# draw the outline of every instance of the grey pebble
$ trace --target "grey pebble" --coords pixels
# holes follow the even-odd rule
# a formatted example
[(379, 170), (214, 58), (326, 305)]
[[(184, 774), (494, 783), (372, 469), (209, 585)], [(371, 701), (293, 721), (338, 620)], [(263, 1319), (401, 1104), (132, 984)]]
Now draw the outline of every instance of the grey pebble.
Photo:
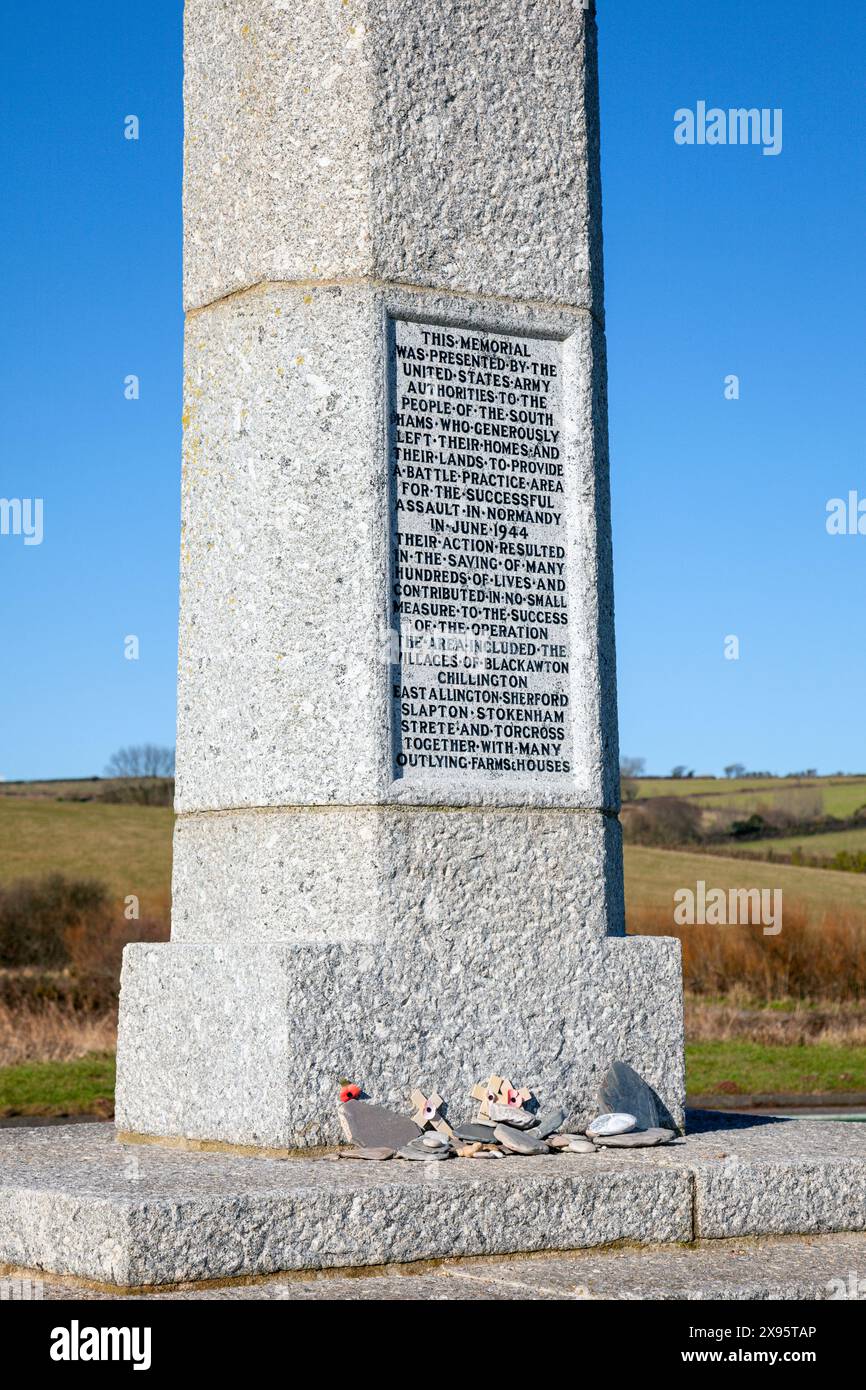
[(667, 1142), (675, 1137), (674, 1131), (660, 1128), (652, 1128), (645, 1130), (641, 1130), (609, 1136), (599, 1136), (594, 1139), (595, 1146), (603, 1147), (629, 1148), (650, 1147)]
[(536, 1138), (533, 1134), (513, 1129), (504, 1123), (496, 1125), (495, 1134), (496, 1140), (511, 1152), (526, 1156), (549, 1153), (549, 1147), (545, 1142)]
[(513, 1107), (497, 1103), (490, 1103), (488, 1107), (490, 1118), (497, 1124), (506, 1124), (513, 1129), (524, 1130), (534, 1126), (536, 1122), (536, 1116), (520, 1107)]
[(553, 1134), (564, 1122), (566, 1118), (566, 1113), (564, 1109), (558, 1107), (545, 1110), (539, 1114), (537, 1126), (533, 1128), (533, 1132), (537, 1137), (542, 1139)]

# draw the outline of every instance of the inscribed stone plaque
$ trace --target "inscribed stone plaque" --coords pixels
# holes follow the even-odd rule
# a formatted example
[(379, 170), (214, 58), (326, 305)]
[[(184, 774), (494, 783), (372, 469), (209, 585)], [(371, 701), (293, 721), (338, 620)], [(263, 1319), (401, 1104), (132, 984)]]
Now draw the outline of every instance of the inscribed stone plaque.
[(566, 485), (562, 419), (562, 353), (559, 341), (394, 319), (392, 325), (389, 389), (390, 583), (392, 778), (437, 783), (445, 777), (564, 783), (573, 768), (569, 678)]

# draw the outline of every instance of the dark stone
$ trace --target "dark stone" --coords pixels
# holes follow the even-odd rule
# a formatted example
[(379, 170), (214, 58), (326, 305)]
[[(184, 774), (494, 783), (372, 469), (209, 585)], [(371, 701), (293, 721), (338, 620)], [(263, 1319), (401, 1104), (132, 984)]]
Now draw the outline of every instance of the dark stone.
[(611, 1065), (601, 1081), (598, 1094), (600, 1109), (610, 1112), (623, 1112), (634, 1115), (639, 1129), (647, 1130), (659, 1127), (662, 1121), (659, 1106), (654, 1092), (644, 1080), (626, 1063), (617, 1060)]
[(361, 1148), (385, 1147), (397, 1150), (420, 1136), (422, 1131), (410, 1118), (391, 1111), (384, 1107), (358, 1100), (352, 1100), (339, 1105), (339, 1116), (342, 1128), (350, 1140)]
[(449, 1159), (455, 1154), (450, 1145), (442, 1148), (431, 1148), (423, 1146), (419, 1141), (414, 1141), (397, 1151), (396, 1158), (426, 1162), (441, 1162)]
[(553, 1134), (564, 1122), (566, 1118), (566, 1112), (561, 1108), (553, 1108), (540, 1112), (537, 1125), (532, 1131), (534, 1136), (541, 1139)]
[(467, 1123), (455, 1126), (455, 1133), (458, 1138), (469, 1143), (473, 1142), (490, 1143), (494, 1142), (494, 1126), (481, 1123)]

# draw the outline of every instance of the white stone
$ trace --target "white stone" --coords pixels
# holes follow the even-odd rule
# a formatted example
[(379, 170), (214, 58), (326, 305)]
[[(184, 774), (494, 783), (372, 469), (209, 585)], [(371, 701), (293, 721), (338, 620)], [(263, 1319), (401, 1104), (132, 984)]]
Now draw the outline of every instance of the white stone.
[(597, 1117), (587, 1128), (587, 1135), (610, 1136), (626, 1133), (635, 1129), (637, 1122), (634, 1116), (624, 1113), (609, 1113)]

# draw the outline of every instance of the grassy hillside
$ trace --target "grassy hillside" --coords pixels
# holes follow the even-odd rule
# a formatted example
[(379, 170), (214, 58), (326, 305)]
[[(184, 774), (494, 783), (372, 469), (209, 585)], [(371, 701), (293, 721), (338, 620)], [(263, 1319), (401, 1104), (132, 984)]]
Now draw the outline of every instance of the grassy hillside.
[(693, 852), (672, 851), (634, 846), (625, 846), (625, 883), (628, 908), (652, 909), (673, 908), (673, 894), (679, 888), (693, 887), (700, 878), (710, 887), (782, 889), (786, 901), (796, 902), (817, 913), (835, 906), (866, 911), (866, 875), (848, 874), (827, 870), (747, 861)]
[(165, 905), (170, 886), (173, 813), (171, 808), (54, 800), (44, 796), (29, 798), (6, 794), (0, 796), (0, 884), (58, 871), (73, 878), (96, 878), (104, 882), (119, 899), (133, 893), (139, 897), (143, 915)]
[[(145, 912), (165, 905), (170, 894), (172, 813), (170, 808), (56, 799), (58, 784), (41, 784), (29, 798), (7, 784), (0, 789), (0, 884), (56, 871), (75, 877), (93, 877), (103, 880), (117, 897), (137, 893)], [(786, 897), (812, 909), (849, 906), (866, 910), (866, 876), (761, 862), (761, 854), (770, 849), (785, 852), (801, 843), (808, 854), (832, 854), (841, 848), (866, 848), (866, 827), (823, 835), (747, 842), (742, 848), (757, 862), (693, 852), (674, 851), (628, 845), (625, 849), (625, 884), (629, 909), (669, 909), (676, 889), (695, 885), (699, 878), (716, 887), (782, 888)], [(640, 780), (641, 794), (654, 794), (659, 785), (669, 794), (690, 785), (689, 781), (660, 781)], [(849, 779), (859, 790), (848, 798), (866, 797), (866, 780)], [(63, 795), (75, 794), (75, 784), (63, 784)], [(717, 783), (722, 790), (736, 788), (738, 783)], [(90, 783), (77, 784), (85, 795)]]
[(761, 859), (772, 853), (790, 853), (799, 847), (809, 858), (831, 859), (838, 851), (866, 852), (866, 826), (810, 835), (796, 834), (774, 838), (750, 840), (743, 843), (742, 851)]
[(824, 814), (844, 818), (850, 817), (866, 803), (866, 776), (817, 778), (744, 778), (740, 779), (710, 778), (640, 778), (633, 782), (639, 801), (661, 796), (688, 797), (707, 809), (726, 809), (751, 812), (767, 806), (785, 805), (795, 797), (811, 791), (812, 797), (820, 797)]

